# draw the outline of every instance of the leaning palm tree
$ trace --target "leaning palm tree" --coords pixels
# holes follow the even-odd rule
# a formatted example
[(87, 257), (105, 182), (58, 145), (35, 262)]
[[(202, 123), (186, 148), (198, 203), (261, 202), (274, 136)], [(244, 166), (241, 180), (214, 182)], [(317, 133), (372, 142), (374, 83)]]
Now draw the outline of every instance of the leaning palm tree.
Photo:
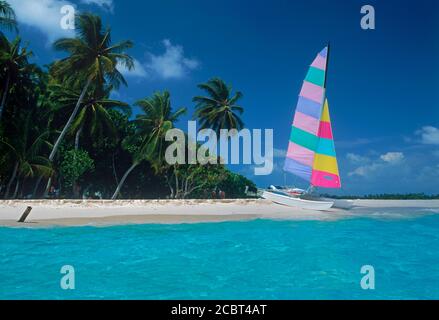
[(181, 108), (174, 112), (171, 107), (170, 94), (166, 91), (162, 93), (157, 92), (151, 97), (137, 101), (135, 105), (141, 108), (142, 113), (137, 115), (135, 122), (136, 126), (136, 133), (131, 139), (124, 141), (125, 148), (134, 150), (132, 165), (125, 173), (120, 181), (112, 198), (113, 200), (117, 198), (121, 189), (130, 173), (144, 160), (154, 160), (150, 162), (155, 164), (160, 163), (164, 153), (165, 141), (166, 132), (174, 127), (174, 123), (188, 110), (185, 108)]
[[(102, 141), (104, 136), (117, 140), (117, 131), (108, 111), (112, 109), (118, 109), (126, 113), (130, 112), (129, 104), (109, 98), (112, 87), (110, 86), (106, 88), (94, 88), (88, 92), (82, 100), (79, 112), (70, 129), (70, 133), (75, 135), (75, 150), (79, 149), (79, 142), (81, 134), (86, 133), (97, 141)], [(78, 90), (71, 89), (59, 84), (54, 84), (49, 87), (52, 92), (51, 99), (59, 104), (59, 107), (54, 110), (56, 112), (63, 109), (73, 110), (79, 98), (80, 94)]]
[[(82, 101), (86, 94), (88, 89), (93, 82), (97, 85), (112, 84), (116, 89), (122, 84), (127, 85), (126, 80), (116, 67), (122, 66), (130, 70), (134, 68), (133, 58), (126, 54), (125, 51), (133, 46), (132, 41), (124, 41), (116, 44), (112, 44), (111, 37), (111, 30), (108, 28), (104, 29), (100, 17), (88, 13), (77, 15), (76, 37), (57, 40), (53, 45), (56, 50), (68, 52), (69, 56), (55, 63), (52, 70), (54, 76), (74, 87), (82, 86), (82, 90), (75, 107), (54, 145), (52, 151), (49, 156), (49, 161), (53, 161), (64, 138), (68, 132), (80, 108)], [(50, 188), (51, 179), (49, 178), (46, 188), (45, 196)]]
[(232, 88), (219, 78), (213, 78), (206, 83), (200, 84), (198, 87), (206, 92), (209, 96), (197, 96), (192, 99), (196, 104), (196, 108), (194, 116), (200, 123), (200, 129), (206, 129), (210, 128), (219, 135), (221, 129), (234, 129), (241, 130), (244, 126), (244, 124), (240, 117), (243, 112), (243, 108), (237, 104), (238, 100), (242, 98), (242, 93), (238, 91), (232, 97)]
[(10, 89), (14, 83), (18, 80), (21, 74), (25, 73), (27, 69), (31, 67), (28, 60), (32, 55), (32, 52), (27, 50), (27, 48), (21, 46), (21, 39), (18, 37), (10, 43), (4, 34), (0, 33), (0, 73), (4, 81), (4, 86), (2, 89), (2, 95), (0, 105), (0, 121), (2, 116)]
[(7, 1), (0, 0), (0, 27), (3, 27), (8, 30), (17, 30), (17, 25), (15, 12)]
[(133, 59), (124, 52), (133, 46), (131, 41), (124, 41), (116, 44), (112, 44), (111, 39), (111, 32), (109, 28), (104, 29), (100, 17), (86, 13), (77, 16), (76, 38), (67, 38), (61, 39), (55, 42), (54, 47), (57, 50), (69, 52), (69, 56), (55, 63), (53, 67), (53, 75), (65, 81), (74, 87), (83, 85), (82, 91), (72, 112), (67, 122), (58, 138), (50, 155), (48, 160), (53, 161), (61, 143), (74, 121), (89, 87), (93, 82), (98, 85), (102, 85), (107, 82), (117, 88), (122, 84), (127, 85), (123, 76), (116, 67), (121, 65), (131, 70), (134, 66)]

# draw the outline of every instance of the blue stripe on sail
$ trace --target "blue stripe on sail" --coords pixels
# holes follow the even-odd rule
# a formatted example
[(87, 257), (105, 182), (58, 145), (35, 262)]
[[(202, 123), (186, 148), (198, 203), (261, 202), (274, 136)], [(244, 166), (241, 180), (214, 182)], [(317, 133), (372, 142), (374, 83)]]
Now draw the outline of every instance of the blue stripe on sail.
[(318, 54), (325, 58), (327, 57), (327, 47), (326, 47)]
[(334, 157), (336, 157), (335, 148), (333, 140), (328, 139), (324, 138), (320, 138), (318, 144), (317, 148), (316, 153)]
[(298, 104), (297, 105), (296, 112), (300, 112), (304, 114), (312, 117), (316, 119), (320, 120), (322, 109), (322, 105), (318, 103), (304, 97), (299, 96)]
[(302, 164), (292, 159), (288, 158), (287, 157), (285, 163), (284, 167), (284, 171), (287, 171), (296, 175), (302, 178), (307, 181), (311, 181), (312, 168), (308, 166)]

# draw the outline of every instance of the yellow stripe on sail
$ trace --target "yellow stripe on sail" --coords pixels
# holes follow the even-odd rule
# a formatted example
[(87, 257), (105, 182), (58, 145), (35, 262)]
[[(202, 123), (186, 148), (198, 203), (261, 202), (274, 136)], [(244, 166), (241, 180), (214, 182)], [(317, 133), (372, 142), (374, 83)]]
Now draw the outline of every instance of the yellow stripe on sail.
[(316, 153), (315, 156), (313, 168), (315, 170), (321, 171), (333, 174), (335, 175), (339, 175), (339, 173), (337, 161), (335, 157), (325, 155)]
[(325, 101), (321, 118), (321, 121), (330, 122), (330, 118), (329, 109), (328, 101), (326, 98)]

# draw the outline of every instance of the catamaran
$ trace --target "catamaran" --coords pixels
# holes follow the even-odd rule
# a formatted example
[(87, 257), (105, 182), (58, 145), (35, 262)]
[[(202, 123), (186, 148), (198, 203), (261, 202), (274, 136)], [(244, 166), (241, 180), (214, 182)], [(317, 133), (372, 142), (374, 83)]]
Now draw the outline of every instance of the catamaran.
[[(341, 188), (341, 183), (336, 155), (328, 102), (326, 95), (327, 72), (329, 57), (329, 45), (319, 53), (310, 66), (301, 90), (295, 113), (284, 167), (284, 171), (294, 174), (310, 183), (310, 187), (307, 192), (299, 189), (277, 188), (273, 186), (263, 192), (262, 197), (277, 203), (309, 209), (320, 210), (327, 210), (334, 206), (336, 200), (319, 198), (313, 195), (310, 191), (316, 187), (329, 188)], [(337, 201), (336, 206), (347, 208), (352, 205), (345, 201)]]

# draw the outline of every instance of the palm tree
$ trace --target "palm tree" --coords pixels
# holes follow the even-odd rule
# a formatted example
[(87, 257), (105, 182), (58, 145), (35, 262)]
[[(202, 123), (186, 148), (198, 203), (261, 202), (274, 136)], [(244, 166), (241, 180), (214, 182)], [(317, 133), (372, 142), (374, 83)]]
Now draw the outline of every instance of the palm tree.
[(136, 126), (136, 134), (131, 139), (124, 142), (126, 148), (132, 148), (136, 145), (134, 153), (132, 165), (125, 173), (120, 181), (112, 198), (113, 200), (117, 198), (122, 187), (130, 173), (144, 160), (151, 160), (155, 164), (160, 163), (163, 156), (165, 144), (165, 138), (166, 132), (174, 127), (174, 124), (180, 116), (187, 112), (187, 108), (181, 108), (174, 112), (171, 107), (170, 95), (168, 91), (162, 93), (157, 92), (151, 97), (137, 101), (135, 105), (141, 107), (142, 114), (137, 115), (135, 122)]
[(58, 138), (50, 155), (48, 160), (53, 161), (61, 143), (74, 121), (89, 87), (93, 82), (98, 85), (102, 85), (108, 82), (117, 89), (121, 83), (127, 85), (123, 75), (118, 71), (117, 67), (121, 65), (131, 70), (134, 66), (133, 59), (124, 52), (133, 46), (132, 41), (124, 41), (116, 44), (112, 44), (111, 39), (111, 31), (109, 28), (103, 29), (102, 22), (100, 17), (86, 13), (77, 16), (76, 38), (64, 38), (53, 43), (56, 50), (69, 52), (69, 56), (55, 63), (53, 67), (53, 74), (73, 86), (83, 85), (81, 93), (71, 114), (67, 122)]
[(14, 192), (12, 198), (16, 197), (20, 184), (20, 179), (32, 178), (38, 175), (48, 177), (53, 174), (53, 170), (50, 161), (45, 157), (41, 155), (41, 152), (44, 148), (49, 149), (53, 146), (48, 141), (49, 132), (47, 131), (41, 134), (36, 126), (33, 125), (33, 113), (29, 113), (23, 121), (17, 121), (16, 126), (19, 126), (20, 130), (17, 130), (18, 134), (13, 137), (9, 142), (1, 138), (0, 143), (5, 146), (9, 151), (7, 157), (14, 162), (13, 170), (5, 191), (4, 197), (6, 200), (9, 196), (13, 183), (17, 180)]
[(4, 27), (8, 30), (17, 30), (17, 25), (15, 13), (11, 6), (10, 5), (7, 1), (0, 0), (0, 27)]
[[(104, 89), (98, 88), (88, 92), (82, 100), (79, 113), (70, 128), (70, 132), (75, 135), (75, 150), (79, 149), (79, 145), (80, 135), (85, 132), (97, 141), (102, 141), (104, 136), (114, 139), (117, 139), (116, 129), (113, 123), (110, 115), (108, 111), (112, 109), (119, 109), (126, 113), (130, 111), (129, 105), (121, 101), (113, 100), (109, 98), (112, 87), (110, 86)], [(53, 93), (51, 99), (58, 102), (61, 105), (53, 111), (64, 109), (70, 110), (74, 108), (80, 96), (80, 92), (58, 84), (50, 85), (50, 89)]]
[(12, 86), (26, 70), (32, 66), (29, 64), (28, 59), (32, 56), (32, 52), (28, 51), (26, 47), (21, 47), (21, 39), (18, 37), (10, 43), (4, 34), (0, 33), (0, 72), (4, 81), (4, 85), (0, 105), (0, 121), (4, 110), (9, 91)]
[[(116, 44), (112, 44), (111, 37), (111, 30), (108, 28), (104, 29), (100, 17), (88, 13), (77, 15), (76, 37), (57, 40), (53, 45), (56, 50), (68, 52), (69, 56), (55, 63), (52, 69), (54, 76), (74, 87), (83, 86), (81, 93), (75, 106), (68, 120), (55, 143), (49, 157), (50, 162), (52, 163), (64, 138), (68, 132), (80, 108), (82, 101), (86, 94), (88, 89), (93, 82), (97, 85), (103, 85), (107, 82), (117, 88), (122, 84), (127, 85), (126, 80), (116, 67), (123, 66), (129, 70), (134, 69), (134, 63), (132, 58), (124, 52), (133, 46), (132, 41), (124, 41)], [(50, 188), (51, 179), (49, 178), (46, 188), (45, 196)]]
[(234, 129), (241, 130), (244, 126), (244, 124), (240, 117), (243, 112), (243, 108), (235, 103), (243, 97), (242, 93), (238, 91), (232, 97), (232, 88), (219, 78), (214, 78), (205, 83), (198, 85), (198, 87), (206, 92), (209, 96), (197, 96), (192, 99), (196, 103), (195, 118), (199, 120), (201, 129), (207, 129), (209, 128), (215, 131), (219, 138), (220, 130), (223, 129)]

